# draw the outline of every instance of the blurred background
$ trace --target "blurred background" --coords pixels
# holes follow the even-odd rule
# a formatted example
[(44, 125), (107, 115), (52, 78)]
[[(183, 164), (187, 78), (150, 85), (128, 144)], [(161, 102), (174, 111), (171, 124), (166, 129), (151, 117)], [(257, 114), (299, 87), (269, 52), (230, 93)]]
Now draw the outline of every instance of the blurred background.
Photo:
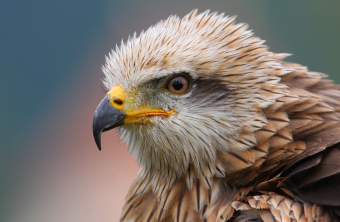
[(327, 73), (331, 78), (340, 84), (340, 1), (326, 0), (276, 1), (254, 0), (234, 1), (151, 1), (75, 0), (71, 1), (21, 0), (1, 1), (0, 14), (0, 146), (0, 222), (93, 222), (105, 222), (118, 221), (125, 196), (138, 168), (133, 158), (128, 155), (126, 146), (118, 141), (118, 136), (111, 131), (103, 135), (103, 150), (99, 152), (94, 143), (91, 132), (93, 113), (104, 94), (101, 82), (103, 75), (101, 70), (105, 57), (111, 49), (136, 31), (138, 33), (172, 14), (176, 14), (182, 17), (193, 9), (198, 8), (200, 13), (208, 9), (229, 15), (238, 15), (237, 22), (247, 22), (255, 34), (264, 39), (272, 52), (285, 52), (295, 54), (287, 59), (308, 66), (310, 70)]

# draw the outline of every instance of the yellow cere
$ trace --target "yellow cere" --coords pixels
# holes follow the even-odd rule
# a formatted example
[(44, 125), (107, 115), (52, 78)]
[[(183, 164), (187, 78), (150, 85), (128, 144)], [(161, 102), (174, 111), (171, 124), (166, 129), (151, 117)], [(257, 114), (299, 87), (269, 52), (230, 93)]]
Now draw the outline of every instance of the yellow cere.
[(115, 85), (107, 94), (107, 95), (113, 107), (120, 110), (124, 111), (127, 115), (124, 121), (124, 124), (139, 123), (147, 123), (151, 121), (149, 117), (154, 116), (168, 116), (173, 115), (171, 114), (176, 112), (173, 110), (167, 111), (161, 110), (163, 109), (143, 108), (136, 109), (130, 110), (124, 109), (125, 107), (126, 97), (126, 93), (123, 89), (121, 85)]
[(121, 85), (117, 85), (113, 87), (107, 94), (112, 105), (114, 107), (120, 110), (122, 110), (124, 107), (125, 102), (126, 98), (126, 94)]

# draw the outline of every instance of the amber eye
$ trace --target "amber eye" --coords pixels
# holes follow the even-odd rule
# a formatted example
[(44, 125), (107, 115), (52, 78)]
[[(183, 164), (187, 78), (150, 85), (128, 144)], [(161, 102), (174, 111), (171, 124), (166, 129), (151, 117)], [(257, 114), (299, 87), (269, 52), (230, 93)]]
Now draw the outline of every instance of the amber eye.
[(184, 76), (177, 76), (170, 80), (167, 86), (167, 87), (170, 91), (174, 93), (179, 94), (183, 93), (187, 91), (189, 87), (189, 80)]

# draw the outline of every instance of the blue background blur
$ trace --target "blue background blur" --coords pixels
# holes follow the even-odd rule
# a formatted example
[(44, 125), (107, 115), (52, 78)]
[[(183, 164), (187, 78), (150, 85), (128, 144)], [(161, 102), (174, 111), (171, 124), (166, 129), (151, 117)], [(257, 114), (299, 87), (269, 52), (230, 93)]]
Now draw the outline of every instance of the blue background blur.
[(0, 13), (0, 131), (0, 221), (12, 222), (107, 221), (118, 221), (125, 195), (138, 169), (133, 158), (128, 155), (125, 145), (118, 143), (117, 136), (109, 133), (103, 135), (103, 151), (99, 152), (93, 142), (91, 128), (92, 116), (97, 105), (104, 95), (100, 80), (103, 76), (101, 69), (105, 57), (111, 49), (136, 31), (138, 33), (171, 14), (183, 16), (196, 7), (201, 12), (209, 9), (230, 15), (238, 15), (237, 22), (246, 22), (256, 35), (264, 39), (272, 52), (285, 52), (295, 54), (287, 59), (308, 66), (310, 70), (327, 73), (331, 78), (340, 83), (339, 67), (340, 41), (340, 1), (328, 0), (273, 1), (255, 0), (231, 1), (124, 1), (76, 0), (70, 1), (15, 0), (1, 2)]

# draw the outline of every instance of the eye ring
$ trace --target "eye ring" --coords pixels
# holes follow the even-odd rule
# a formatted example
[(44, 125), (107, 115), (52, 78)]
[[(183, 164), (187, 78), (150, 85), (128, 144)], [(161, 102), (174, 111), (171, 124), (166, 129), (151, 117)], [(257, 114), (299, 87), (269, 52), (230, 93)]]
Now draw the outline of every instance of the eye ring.
[(188, 78), (186, 76), (182, 75), (177, 75), (168, 81), (166, 88), (170, 91), (175, 94), (182, 94), (186, 92), (190, 87), (190, 82)]

